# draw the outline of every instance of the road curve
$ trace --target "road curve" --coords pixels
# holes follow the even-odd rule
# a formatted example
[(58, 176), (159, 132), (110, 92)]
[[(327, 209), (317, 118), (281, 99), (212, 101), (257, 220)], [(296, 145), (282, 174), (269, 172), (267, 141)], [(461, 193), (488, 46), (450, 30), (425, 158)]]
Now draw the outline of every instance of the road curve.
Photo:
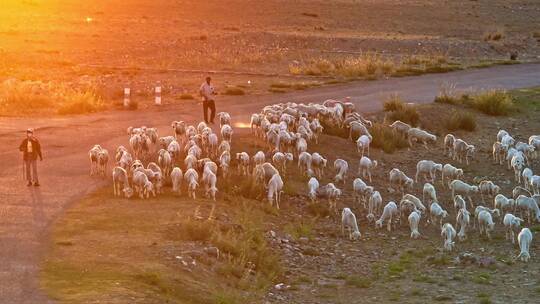
[[(98, 143), (110, 150), (121, 144), (127, 145), (126, 127), (144, 125), (158, 127), (162, 134), (170, 132), (170, 121), (178, 120), (194, 121), (200, 117), (200, 105), (193, 101), (132, 112), (114, 111), (82, 116), (46, 118), (0, 118), (0, 239), (0, 303), (53, 303), (40, 288), (38, 279), (41, 260), (47, 248), (50, 224), (63, 213), (70, 204), (108, 182), (89, 176), (87, 152), (91, 146)], [(320, 102), (328, 98), (340, 99), (348, 96), (362, 112), (371, 112), (380, 109), (382, 99), (389, 94), (398, 93), (407, 101), (421, 103), (431, 102), (443, 83), (454, 83), (459, 91), (495, 88), (510, 89), (540, 85), (540, 64), (521, 64), (439, 74), (350, 83), (282, 94), (233, 97), (218, 97), (217, 108), (232, 114), (235, 121), (248, 121), (249, 114), (257, 111), (264, 105), (284, 101), (307, 102)], [(32, 126), (43, 144), (44, 160), (39, 166), (41, 188), (27, 187), (22, 179), (21, 157), (17, 149), (26, 128)]]

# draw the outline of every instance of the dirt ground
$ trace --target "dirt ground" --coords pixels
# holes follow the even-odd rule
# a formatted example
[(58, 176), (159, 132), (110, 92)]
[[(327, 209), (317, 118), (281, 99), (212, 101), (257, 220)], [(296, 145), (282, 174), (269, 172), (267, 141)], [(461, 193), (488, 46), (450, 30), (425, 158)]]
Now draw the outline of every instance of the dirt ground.
[[(223, 93), (227, 86), (241, 86), (249, 94), (267, 93), (271, 84), (279, 81), (324, 84), (327, 79), (305, 76), (289, 77), (289, 65), (321, 58), (331, 58), (374, 51), (385, 57), (399, 57), (417, 54), (442, 55), (460, 63), (483, 60), (508, 59), (511, 52), (518, 52), (520, 60), (537, 60), (540, 5), (534, 1), (421, 1), (417, 0), (353, 1), (288, 1), (274, 0), (254, 3), (242, 0), (226, 1), (181, 1), (161, 0), (152, 2), (137, 0), (115, 2), (99, 1), (84, 2), (69, 0), (6, 0), (0, 12), (0, 80), (11, 78), (42, 81), (57, 81), (72, 86), (83, 86), (92, 82), (110, 102), (120, 100), (123, 86), (130, 86), (142, 102), (152, 97), (151, 89), (159, 82), (164, 88), (164, 94), (175, 96), (196, 91), (206, 71), (250, 72), (255, 74), (226, 74), (215, 81)], [(495, 39), (486, 39), (492, 34), (501, 34)]]
[[(211, 202), (205, 199), (195, 202), (166, 195), (149, 201), (112, 199), (112, 189), (108, 188), (73, 206), (53, 227), (52, 245), (43, 267), (42, 285), (49, 294), (60, 302), (125, 302), (158, 303), (162, 302), (185, 303), (242, 303), (246, 301), (276, 303), (364, 303), (367, 299), (385, 302), (422, 303), (429, 301), (468, 303), (532, 303), (540, 291), (538, 279), (537, 246), (534, 238), (531, 250), (532, 261), (527, 264), (514, 260), (520, 250), (504, 238), (504, 233), (498, 218), (493, 240), (479, 238), (477, 230), (469, 231), (468, 240), (458, 243), (455, 252), (443, 253), (439, 228), (420, 226), (421, 239), (410, 240), (408, 224), (390, 233), (367, 223), (365, 210), (352, 199), (352, 180), (356, 175), (358, 156), (353, 143), (343, 138), (325, 135), (319, 144), (309, 144), (309, 150), (327, 156), (329, 165), (337, 158), (343, 158), (350, 163), (349, 175), (339, 207), (351, 207), (358, 217), (362, 240), (354, 242), (342, 237), (337, 219), (329, 217), (325, 201), (310, 206), (306, 197), (307, 179), (300, 176), (294, 164), (285, 176), (284, 200), (278, 213), (274, 211), (253, 192), (237, 192), (234, 186), (245, 190), (245, 179), (232, 178), (233, 186), (220, 183), (215, 218), (220, 225), (239, 225), (247, 207), (238, 201), (244, 200), (250, 204), (247, 208), (263, 218), (257, 230), (263, 232), (274, 253), (280, 256), (280, 269), (270, 282), (256, 279), (258, 268), (247, 278), (263, 285), (247, 287), (240, 283), (241, 279), (216, 270), (227, 261), (227, 255), (215, 260), (199, 253), (213, 242), (173, 240), (166, 232), (183, 218), (199, 214), (205, 219), (211, 211)], [(379, 161), (371, 184), (382, 194), (384, 202), (399, 200), (399, 195), (387, 190), (387, 172), (397, 166), (410, 176), (414, 176), (417, 160), (426, 159), (457, 165), (465, 169), (464, 181), (472, 182), (475, 177), (487, 176), (502, 188), (501, 192), (509, 197), (514, 184), (512, 172), (491, 162), (491, 145), (498, 129), (506, 129), (518, 140), (526, 141), (529, 135), (538, 133), (540, 126), (537, 118), (540, 111), (538, 91), (522, 90), (520, 94), (529, 95), (525, 110), (510, 117), (492, 117), (476, 113), (478, 127), (476, 132), (454, 132), (456, 136), (476, 145), (478, 152), (471, 165), (459, 164), (443, 156), (441, 135), (436, 145), (427, 150), (422, 147), (401, 150), (393, 154), (385, 154), (374, 148), (370, 157)], [(455, 106), (431, 104), (420, 106), (422, 125), (440, 135), (446, 134), (441, 122)], [(261, 141), (253, 141), (246, 129), (238, 129), (233, 142), (233, 151), (246, 151), (251, 154), (263, 147)], [(449, 193), (436, 182), (439, 201), (450, 213), (449, 222), (456, 223)], [(456, 262), (458, 255), (466, 252), (482, 258), (486, 266)], [(333, 170), (329, 169), (320, 183), (324, 184), (332, 180)], [(413, 193), (421, 198), (421, 183), (415, 185)], [(195, 264), (183, 265), (184, 260), (194, 255)], [(272, 286), (279, 283), (291, 286), (279, 290)], [(534, 160), (530, 168), (538, 170), (538, 160)], [(480, 196), (474, 196), (476, 206), (481, 202)], [(535, 233), (540, 229), (534, 224), (530, 226)], [(492, 206), (491, 198), (485, 205)]]

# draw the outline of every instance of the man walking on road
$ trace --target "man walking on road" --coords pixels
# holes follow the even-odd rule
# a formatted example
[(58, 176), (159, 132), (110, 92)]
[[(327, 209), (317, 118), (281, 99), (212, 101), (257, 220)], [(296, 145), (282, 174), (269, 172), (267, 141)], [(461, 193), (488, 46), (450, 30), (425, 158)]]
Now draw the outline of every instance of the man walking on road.
[[(200, 88), (199, 93), (202, 98), (203, 105), (203, 109), (204, 121), (208, 124), (209, 122), (213, 124), (215, 115), (215, 104), (213, 96), (217, 93), (215, 93), (214, 88), (211, 84), (211, 78), (206, 76), (206, 81), (202, 84)], [(207, 115), (208, 109), (209, 107), (211, 111), (209, 121)]]
[[(37, 171), (37, 158), (39, 157), (40, 161), (42, 161), (42, 157), (41, 148), (40, 144), (38, 140), (33, 134), (34, 133), (33, 129), (29, 128), (26, 133), (27, 133), (27, 138), (23, 140), (18, 149), (23, 153), (23, 159), (25, 168), (25, 172), (27, 180), (28, 181), (27, 186), (32, 186), (32, 180), (34, 186), (40, 186)], [(31, 172), (30, 167), (33, 167)]]

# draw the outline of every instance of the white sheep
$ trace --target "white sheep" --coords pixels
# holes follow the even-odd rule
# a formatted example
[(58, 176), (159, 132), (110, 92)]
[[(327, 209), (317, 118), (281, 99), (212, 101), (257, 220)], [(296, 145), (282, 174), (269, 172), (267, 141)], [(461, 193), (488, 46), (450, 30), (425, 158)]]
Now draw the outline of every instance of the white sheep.
[(104, 149), (99, 145), (94, 145), (89, 151), (88, 153), (90, 161), (90, 174), (91, 176), (98, 173), (98, 154)]
[[(417, 171), (415, 177), (415, 182), (418, 182), (418, 178), (420, 174), (424, 174), (424, 180), (426, 181), (435, 182), (437, 172), (442, 172), (442, 164), (436, 163), (434, 161), (428, 160), (420, 160), (417, 164)], [(427, 174), (429, 174), (430, 179), (427, 179)]]
[(444, 139), (444, 146), (443, 144), (444, 151), (444, 155), (452, 158), (453, 156), (453, 147), (455, 139), (454, 135), (452, 134), (447, 134)]
[(499, 130), (497, 134), (497, 141), (500, 142), (502, 141), (502, 139), (505, 135), (509, 135), (509, 133), (505, 130)]
[(296, 139), (296, 151), (297, 155), (298, 155), (303, 152), (306, 152), (307, 150), (307, 142), (304, 138), (300, 137)]
[(420, 237), (420, 233), (418, 229), (420, 220), (421, 218), (421, 214), (417, 209), (409, 214), (408, 219), (409, 224), (411, 232), (410, 237), (414, 239), (416, 239)]
[(227, 124), (226, 124), (221, 127), (221, 136), (222, 140), (228, 141), (230, 144), (232, 141), (233, 130), (231, 126)]
[(341, 226), (342, 232), (343, 237), (345, 233), (345, 227), (348, 231), (350, 241), (351, 240), (356, 240), (360, 238), (361, 234), (358, 228), (358, 226), (355, 214), (349, 209), (351, 208), (344, 208), (342, 212), (342, 222)]
[(446, 251), (452, 251), (454, 247), (455, 242), (453, 240), (456, 236), (456, 232), (453, 226), (449, 223), (445, 223), (441, 228), (441, 238), (442, 236), (444, 240), (443, 249)]
[(534, 175), (530, 177), (529, 186), (530, 184), (530, 189), (533, 193), (534, 194), (540, 194), (540, 176), (536, 175)]
[(318, 191), (317, 192), (317, 196), (323, 198), (327, 198), (329, 205), (331, 210), (337, 214), (337, 201), (340, 197), (342, 193), (342, 191), (336, 187), (333, 183), (329, 183), (323, 187), (320, 187)]
[(492, 147), (492, 155), (494, 162), (500, 164), (498, 165), (502, 165), (506, 156), (506, 147), (502, 145), (503, 144), (499, 142), (495, 142)]
[(460, 180), (455, 179), (457, 180), (453, 180), (450, 184), (450, 188), (452, 192), (452, 197), (453, 197), (457, 194), (459, 194), (468, 199), (472, 207), (473, 205), (471, 195), (479, 192), (479, 190), (477, 186), (473, 186), (466, 183)]
[(298, 158), (298, 168), (303, 172), (301, 173), (305, 176), (313, 176), (312, 163), (312, 155), (307, 152), (301, 152)]
[(327, 159), (323, 157), (323, 156), (316, 152), (315, 152), (311, 155), (312, 161), (312, 167), (315, 172), (319, 178), (322, 178), (325, 169), (327, 165)]
[(428, 199), (428, 205), (435, 201), (435, 202), (438, 201), (437, 198), (436, 191), (435, 187), (431, 184), (429, 183), (425, 183), (423, 187), (423, 198), (422, 200), (425, 204), (426, 200), (426, 196)]
[(461, 195), (456, 195), (453, 197), (454, 207), (454, 208), (456, 212), (461, 209), (467, 209), (466, 201), (465, 201)]
[(279, 152), (279, 151), (273, 154), (272, 160), (273, 164), (282, 172), (285, 174), (286, 172), (287, 162), (292, 162), (294, 158), (292, 153), (287, 153)]
[(265, 162), (266, 161), (266, 157), (263, 151), (258, 151), (253, 157), (253, 161), (255, 165), (259, 165)]
[(502, 194), (497, 194), (494, 199), (494, 208), (497, 209), (501, 210), (503, 214), (509, 211), (514, 210), (515, 206), (515, 202), (514, 199), (510, 199), (505, 196)]
[(226, 150), (222, 152), (219, 159), (220, 167), (223, 173), (223, 177), (227, 178), (229, 174), (229, 170), (231, 158), (230, 152)]
[(469, 159), (473, 159), (474, 157), (475, 150), (475, 146), (467, 143), (463, 140), (461, 139), (457, 139), (454, 141), (453, 154), (453, 159), (456, 160), (461, 163), (465, 160), (467, 165), (469, 165)]
[(336, 174), (334, 178), (335, 182), (337, 183), (341, 182), (345, 185), (347, 172), (349, 167), (347, 161), (346, 161), (342, 159), (336, 159), (334, 162), (334, 169), (336, 170)]
[(222, 126), (225, 125), (230, 125), (231, 123), (231, 117), (229, 113), (225, 112), (220, 112), (215, 115), (219, 118), (220, 124), (220, 128), (224, 127)]
[(114, 195), (117, 196), (125, 196), (126, 198), (130, 198), (133, 194), (133, 189), (129, 186), (128, 175), (125, 169), (121, 167), (118, 166), (113, 168), (112, 174), (113, 184)]
[(383, 210), (381, 217), (375, 222), (376, 228), (382, 228), (383, 224), (386, 223), (387, 225), (387, 229), (390, 233), (392, 224), (399, 220), (399, 215), (398, 208), (395, 202), (391, 201), (390, 202), (386, 204)]
[(377, 167), (378, 163), (376, 160), (372, 160), (366, 156), (362, 156), (359, 162), (359, 170), (358, 174), (362, 176), (364, 178), (368, 178), (371, 183), (372, 181), (372, 170)]
[(319, 184), (318, 180), (314, 177), (311, 177), (309, 181), (308, 182), (308, 194), (310, 198), (312, 203), (314, 203), (316, 200), (317, 196), (317, 192), (319, 188)]
[(135, 190), (139, 195), (140, 199), (149, 198), (151, 193), (154, 197), (156, 196), (153, 184), (150, 181), (145, 173), (140, 171), (135, 171), (133, 174), (133, 183)]
[(367, 198), (371, 195), (373, 191), (373, 187), (369, 186), (367, 186), (365, 182), (360, 178), (356, 178), (353, 182), (353, 197), (355, 202), (363, 202), (363, 205), (365, 209)]
[(515, 181), (518, 183), (521, 183), (521, 173), (525, 165), (525, 159), (523, 153), (519, 152), (515, 153), (511, 160), (511, 167), (513, 168), (514, 172)]
[(184, 160), (184, 163), (186, 167), (186, 169), (194, 168), (194, 170), (197, 166), (198, 161), (196, 156), (192, 154), (187, 154)]
[(389, 179), (390, 187), (394, 190), (400, 191), (403, 193), (405, 189), (410, 190), (412, 190), (414, 183), (414, 181), (406, 175), (400, 170), (396, 168), (394, 168), (390, 170), (389, 175)]
[(181, 193), (181, 187), (183, 178), (183, 174), (182, 170), (178, 167), (174, 167), (170, 174), (172, 186), (172, 189), (173, 193), (177, 193), (179, 196)]
[(412, 127), (408, 124), (398, 120), (397, 120), (390, 125), (394, 133), (400, 133), (404, 135), (407, 135), (408, 132)]
[(422, 130), (418, 128), (412, 128), (407, 131), (407, 133), (409, 146), (412, 147), (414, 142), (422, 143), (427, 151), (428, 149), (427, 143), (435, 143), (437, 139), (438, 138), (434, 135), (429, 133), (429, 132)]
[(437, 202), (433, 202), (430, 206), (430, 216), (429, 223), (430, 221), (433, 225), (434, 224), (438, 221), (439, 222), (439, 226), (442, 226), (442, 223), (445, 218), (448, 217), (448, 212), (441, 207)]
[(249, 176), (249, 172), (250, 158), (249, 154), (246, 152), (239, 152), (241, 153), (236, 153), (236, 158), (238, 162), (238, 168), (237, 166), (238, 173), (239, 175), (248, 176)]
[(485, 181), (481, 181), (478, 187), (481, 195), (482, 202), (484, 202), (484, 195), (493, 197), (497, 195), (500, 191), (500, 187), (496, 185), (491, 181), (487, 180), (483, 180)]
[(504, 217), (503, 222), (506, 231), (505, 236), (506, 240), (511, 240), (512, 244), (515, 244), (516, 235), (517, 231), (521, 228), (521, 224), (524, 220), (518, 217), (517, 217), (510, 213), (507, 213)]
[(382, 207), (382, 199), (381, 195), (379, 191), (374, 191), (371, 195), (368, 201), (368, 215), (366, 216), (369, 222), (373, 222), (375, 219), (375, 215), (379, 214)]
[(196, 170), (192, 168), (188, 168), (184, 174), (184, 179), (186, 182), (188, 186), (188, 197), (193, 198), (195, 201), (196, 197), (196, 190), (199, 185), (198, 180), (199, 180), (199, 176)]
[(203, 183), (204, 183), (206, 196), (212, 198), (213, 201), (217, 201), (216, 200), (215, 196), (218, 191), (217, 187), (216, 186), (217, 182), (217, 178), (215, 173), (211, 168), (211, 166), (206, 166), (203, 171), (203, 175), (202, 179)]
[(186, 135), (186, 123), (183, 121), (173, 121), (171, 124), (172, 127), (174, 131), (174, 136), (177, 140), (180, 137), (185, 137)]
[(529, 248), (532, 241), (532, 233), (529, 228), (523, 228), (520, 232), (518, 236), (518, 241), (520, 248), (520, 253), (517, 258), (524, 262), (528, 262), (530, 258)]
[(357, 140), (356, 142), (357, 146), (357, 151), (362, 155), (360, 156), (364, 156), (365, 149), (366, 151), (367, 149), (367, 154), (369, 157), (369, 153), (371, 141), (372, 140), (369, 136), (365, 135), (361, 135)]
[(406, 200), (411, 202), (414, 204), (415, 208), (419, 210), (420, 212), (424, 213), (426, 212), (426, 208), (423, 204), (421, 200), (417, 197), (411, 194), (407, 193), (402, 196), (402, 200)]
[(520, 195), (515, 199), (516, 209), (520, 211), (521, 218), (524, 218), (523, 213), (526, 213), (529, 225), (531, 224), (531, 210), (534, 214), (534, 217), (537, 222), (540, 222), (540, 210), (538, 206), (538, 202), (540, 201), (540, 195), (533, 195), (532, 197), (528, 197), (523, 195)]
[(284, 185), (282, 180), (279, 174), (274, 174), (268, 183), (267, 188), (268, 189), (267, 198), (270, 204), (272, 205), (275, 197), (276, 208), (279, 209), (279, 203), (281, 199), (282, 192), (283, 186)]
[(467, 228), (470, 222), (470, 212), (463, 208), (461, 209), (459, 209), (459, 210), (456, 217), (456, 228), (459, 228), (459, 231), (457, 235), (459, 240), (462, 241), (466, 239), (467, 238), (466, 231)]
[(450, 182), (455, 179), (459, 179), (464, 176), (463, 169), (457, 168), (453, 166), (450, 164), (446, 164), (443, 166), (442, 173), (442, 181), (443, 187), (449, 187)]
[(529, 190), (530, 190), (531, 185), (530, 182), (533, 175), (534, 175), (531, 169), (530, 168), (526, 168), (522, 170), (521, 176), (523, 179), (523, 183), (525, 188)]
[(485, 210), (483, 210), (478, 213), (477, 217), (478, 221), (479, 233), (480, 235), (484, 234), (489, 238), (487, 239), (491, 239), (491, 233), (494, 229), (495, 224), (493, 221), (492, 216), (490, 212)]
[(512, 147), (513, 147), (515, 143), (515, 139), (511, 136), (508, 134), (507, 134), (503, 136), (500, 141), (503, 146)]

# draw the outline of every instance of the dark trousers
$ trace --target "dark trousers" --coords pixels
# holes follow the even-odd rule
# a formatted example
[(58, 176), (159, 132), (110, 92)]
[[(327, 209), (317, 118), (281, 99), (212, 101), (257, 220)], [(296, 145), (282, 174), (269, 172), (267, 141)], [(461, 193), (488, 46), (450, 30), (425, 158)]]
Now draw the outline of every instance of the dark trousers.
[[(214, 100), (204, 100), (203, 103), (203, 111), (204, 119), (206, 123), (211, 122), (213, 123), (215, 116), (215, 104)], [(210, 120), (208, 120), (207, 116), (208, 112), (208, 108), (210, 108), (211, 113), (210, 114)]]
[(35, 181), (33, 182), (38, 182), (37, 163), (37, 159), (26, 159), (28, 160), (23, 160), (25, 161), (26, 177), (29, 182)]

